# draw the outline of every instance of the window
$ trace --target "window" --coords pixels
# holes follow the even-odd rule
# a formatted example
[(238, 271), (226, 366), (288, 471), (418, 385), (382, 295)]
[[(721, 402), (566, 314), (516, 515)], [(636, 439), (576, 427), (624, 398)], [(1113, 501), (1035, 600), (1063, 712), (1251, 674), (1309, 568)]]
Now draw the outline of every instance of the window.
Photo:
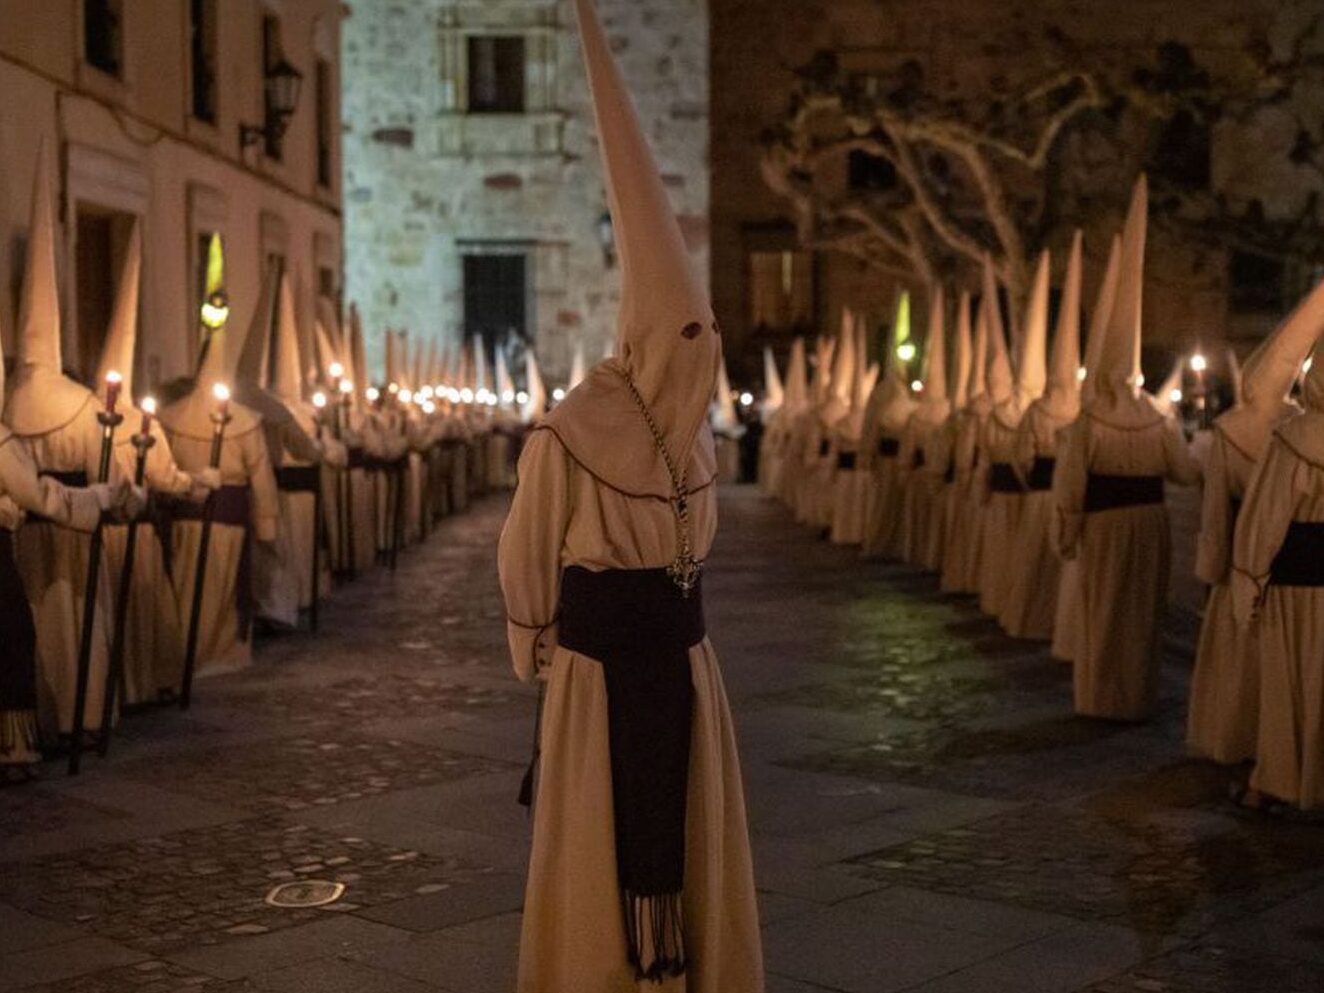
[(121, 0), (83, 0), (84, 58), (87, 63), (101, 71), (114, 76), (120, 76), (122, 65)]
[(315, 71), (316, 155), (317, 182), (320, 187), (331, 188), (333, 171), (332, 153), (332, 126), (333, 110), (332, 73), (330, 64), (325, 60), (319, 58), (316, 62)]
[(189, 9), (192, 115), (198, 120), (214, 124), (216, 120), (216, 82), (217, 56), (216, 52), (217, 22), (216, 0), (190, 0)]
[(751, 327), (787, 329), (809, 325), (813, 322), (814, 300), (813, 263), (811, 253), (799, 251), (753, 251), (749, 257), (749, 298)]
[(850, 188), (857, 191), (887, 191), (895, 188), (897, 181), (896, 169), (887, 159), (857, 149), (849, 152), (848, 169), (848, 180)]
[(280, 161), (283, 156), (283, 135), (280, 128), (270, 126), (271, 122), (277, 118), (276, 108), (272, 105), (272, 94), (269, 87), (265, 85), (269, 73), (282, 59), (281, 28), (279, 18), (273, 15), (265, 14), (262, 20), (262, 72), (264, 100), (264, 120), (268, 125), (265, 130), (264, 143), (265, 153), (268, 157)]
[(525, 112), (525, 39), (521, 36), (478, 35), (468, 39), (468, 110), (473, 113), (503, 113), (517, 114)]
[(466, 338), (481, 334), (488, 351), (504, 346), (508, 337), (524, 337), (526, 330), (527, 256), (521, 252), (502, 251), (489, 254), (468, 254), (463, 257), (464, 295), (464, 321)]

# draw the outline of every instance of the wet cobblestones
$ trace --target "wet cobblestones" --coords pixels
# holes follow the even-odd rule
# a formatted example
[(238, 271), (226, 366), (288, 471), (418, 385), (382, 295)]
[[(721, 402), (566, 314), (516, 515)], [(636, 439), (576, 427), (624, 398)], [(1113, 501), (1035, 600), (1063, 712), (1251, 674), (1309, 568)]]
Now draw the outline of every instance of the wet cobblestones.
[(245, 980), (229, 981), (208, 976), (172, 963), (159, 960), (149, 960), (133, 965), (109, 969), (52, 983), (46, 983), (25, 988), (25, 993), (256, 993), (257, 988)]

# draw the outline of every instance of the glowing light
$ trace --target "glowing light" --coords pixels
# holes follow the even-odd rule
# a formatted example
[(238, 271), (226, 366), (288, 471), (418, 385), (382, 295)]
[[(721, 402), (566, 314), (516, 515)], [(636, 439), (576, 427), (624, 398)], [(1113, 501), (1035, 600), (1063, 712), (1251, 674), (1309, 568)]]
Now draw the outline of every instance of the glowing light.
[(150, 416), (155, 415), (157, 411), (157, 402), (154, 397), (148, 396), (143, 399), (140, 405), (140, 409), (146, 414)]
[(567, 392), (563, 389), (558, 387), (553, 390), (553, 399), (558, 402), (564, 400)]
[(338, 380), (344, 376), (344, 366), (338, 362), (333, 362), (329, 367), (329, 372), (331, 377)]
[(223, 291), (217, 290), (209, 295), (202, 305), (200, 315), (202, 323), (210, 330), (218, 330), (225, 325), (228, 319), (229, 311), (227, 299)]
[(313, 406), (319, 410), (324, 409), (327, 403), (327, 399), (325, 393), (318, 391), (313, 394), (311, 401)]
[(516, 393), (515, 398), (516, 402), (522, 405), (528, 403), (530, 398), (528, 393), (521, 390)]
[(430, 386), (424, 386), (417, 394), (421, 401), (426, 401), (431, 400), (434, 395), (434, 389)]
[(420, 406), (423, 412), (428, 415), (431, 415), (435, 412), (436, 408), (435, 404), (430, 400), (424, 400)]
[(467, 404), (474, 402), (474, 392), (467, 387), (460, 390), (459, 395), (460, 402)]
[(1169, 394), (1169, 400), (1174, 404), (1180, 404), (1183, 400), (1184, 394), (1181, 388), (1173, 388)]
[(897, 355), (903, 362), (908, 363), (915, 359), (917, 352), (916, 346), (911, 342), (907, 341), (898, 346), (897, 351)]
[(923, 392), (924, 388), (923, 382), (919, 380), (914, 380), (911, 385), (912, 390), (917, 393)]
[(413, 402), (413, 395), (411, 391), (407, 389), (399, 389), (396, 394), (397, 398), (402, 404), (409, 405)]
[(1190, 366), (1193, 371), (1197, 373), (1203, 373), (1207, 368), (1207, 360), (1203, 354), (1197, 352), (1190, 360)]
[(501, 395), (501, 402), (508, 404), (512, 402), (516, 399), (516, 393), (512, 390), (504, 390)]
[(366, 399), (370, 402), (375, 403), (380, 399), (380, 391), (375, 387), (369, 387), (365, 392)]
[(1138, 373), (1136, 377), (1136, 384), (1138, 387), (1142, 387), (1146, 384), (1146, 379), (1143, 373)]
[(399, 392), (400, 388), (398, 384), (394, 382), (390, 382), (388, 385), (387, 390), (391, 395), (395, 395)]
[(212, 395), (219, 403), (225, 403), (229, 401), (231, 397), (231, 392), (227, 385), (223, 383), (215, 383), (212, 389)]
[(347, 396), (354, 391), (354, 385), (352, 381), (342, 379), (339, 384), (339, 389), (340, 393)]
[(447, 390), (447, 398), (454, 404), (460, 403), (462, 399), (461, 391), (459, 389), (452, 387)]
[(485, 401), (486, 405), (491, 406), (496, 406), (498, 403), (498, 397), (493, 393), (489, 393)]
[(479, 388), (474, 395), (478, 403), (483, 404), (487, 404), (489, 399), (490, 393), (486, 388)]
[(1313, 364), (1313, 356), (1306, 359), (1303, 366), (1302, 371), (1303, 376), (1307, 375), (1311, 371)]
[(1078, 382), (1084, 382), (1088, 375), (1088, 371), (1085, 366), (1080, 366), (1077, 371), (1077, 378)]
[(744, 407), (748, 407), (752, 405), (754, 401), (754, 398), (752, 394), (748, 392), (742, 392), (739, 397), (740, 404)]

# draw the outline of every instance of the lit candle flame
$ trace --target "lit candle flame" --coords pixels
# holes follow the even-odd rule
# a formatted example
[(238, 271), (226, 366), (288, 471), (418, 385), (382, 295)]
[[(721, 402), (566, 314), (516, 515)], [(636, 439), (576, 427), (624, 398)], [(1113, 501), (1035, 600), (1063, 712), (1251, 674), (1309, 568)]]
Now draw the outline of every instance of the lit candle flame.
[(213, 396), (220, 404), (227, 404), (231, 397), (231, 392), (227, 385), (223, 383), (216, 383), (212, 389)]
[(344, 366), (338, 362), (333, 362), (329, 368), (329, 372), (332, 378), (337, 380), (342, 378), (344, 374)]
[(366, 391), (365, 395), (368, 401), (374, 403), (380, 399), (380, 391), (374, 387), (369, 387)]
[(1207, 368), (1207, 361), (1204, 355), (1197, 352), (1190, 360), (1190, 368), (1197, 373), (1203, 373)]
[(312, 402), (315, 407), (320, 410), (324, 408), (327, 402), (326, 395), (320, 391), (316, 391), (312, 397)]
[(342, 394), (347, 395), (353, 392), (354, 386), (353, 382), (348, 380), (340, 380), (339, 389)]
[(148, 396), (143, 399), (140, 405), (142, 412), (150, 416), (154, 416), (157, 411), (157, 402), (154, 397)]

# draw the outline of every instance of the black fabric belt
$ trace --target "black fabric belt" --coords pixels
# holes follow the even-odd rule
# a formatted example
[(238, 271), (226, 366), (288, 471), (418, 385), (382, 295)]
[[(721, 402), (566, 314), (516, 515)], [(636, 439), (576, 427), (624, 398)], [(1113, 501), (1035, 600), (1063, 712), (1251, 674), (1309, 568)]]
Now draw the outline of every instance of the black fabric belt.
[(362, 447), (357, 447), (347, 449), (347, 469), (361, 469), (365, 467), (367, 457), (365, 451)]
[(956, 475), (955, 463), (949, 462), (948, 466), (944, 474), (943, 479), (945, 484), (950, 484), (954, 483)]
[(830, 449), (830, 442), (827, 438), (820, 441), (818, 450), (818, 454), (820, 458), (826, 457), (829, 453)]
[(276, 468), (275, 475), (278, 489), (287, 492), (301, 492), (316, 493), (320, 486), (320, 479), (321, 467), (316, 464), (306, 466), (281, 466)]
[(1162, 476), (1126, 476), (1097, 474), (1091, 473), (1088, 478), (1083, 511), (1091, 513), (1137, 506), (1160, 504), (1164, 503), (1164, 481)]
[[(86, 488), (89, 484), (89, 477), (86, 471), (82, 470), (54, 471), (41, 470), (39, 476), (51, 479), (68, 488)], [(35, 524), (47, 523), (62, 526), (41, 514), (28, 513), (25, 519), (26, 523)]]
[(617, 863), (629, 957), (638, 977), (656, 979), (685, 972), (681, 900), (684, 882), (686, 805), (694, 688), (687, 650), (703, 641), (705, 630), (701, 586), (685, 598), (664, 569), (592, 571), (573, 565), (562, 572), (559, 635), (560, 646), (601, 662), (606, 685)]
[(247, 485), (223, 485), (209, 495), (203, 504), (181, 502), (176, 504), (173, 517), (178, 521), (202, 521), (206, 515), (215, 524), (244, 528), (245, 532), (234, 588), (234, 602), (238, 617), (240, 638), (247, 640), (253, 614), (251, 536), (251, 487)]
[(1025, 490), (1012, 465), (1004, 462), (995, 462), (990, 465), (989, 482), (990, 491), (998, 493), (1022, 494)]
[(838, 452), (837, 463), (838, 470), (847, 471), (856, 469), (857, 455), (854, 451), (844, 452)]
[(1301, 587), (1324, 587), (1324, 522), (1306, 522), (1294, 521), (1290, 525), (1282, 545), (1271, 566), (1269, 581), (1271, 585)]
[(1054, 457), (1039, 456), (1035, 458), (1027, 480), (1030, 491), (1046, 491), (1052, 489), (1056, 462)]
[(899, 455), (900, 447), (900, 443), (898, 439), (887, 437), (879, 439), (878, 448), (878, 454), (885, 458), (894, 458)]
[(1229, 498), (1231, 518), (1234, 525), (1239, 520), (1244, 500), (1236, 498)]
[(912, 464), (912, 469), (918, 469), (923, 468), (926, 464), (926, 455), (924, 449), (918, 449), (913, 453)]

